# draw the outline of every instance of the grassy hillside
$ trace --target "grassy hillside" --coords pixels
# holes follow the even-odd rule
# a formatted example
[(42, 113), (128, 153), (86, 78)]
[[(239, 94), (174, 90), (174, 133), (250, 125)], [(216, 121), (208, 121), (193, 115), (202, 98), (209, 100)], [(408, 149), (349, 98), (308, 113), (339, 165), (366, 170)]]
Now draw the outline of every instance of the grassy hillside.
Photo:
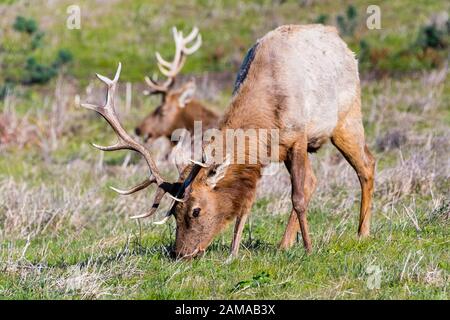
[(338, 25), (336, 21), (339, 15), (344, 16), (350, 5), (356, 9), (355, 28), (354, 33), (344, 36), (355, 52), (360, 52), (360, 41), (364, 40), (374, 51), (374, 56), (381, 55), (379, 68), (403, 71), (408, 70), (417, 70), (433, 62), (415, 57), (404, 57), (395, 59), (395, 63), (389, 59), (382, 59), (383, 55), (395, 55), (409, 48), (417, 38), (420, 28), (425, 25), (433, 13), (449, 11), (449, 5), (444, 1), (414, 1), (413, 5), (408, 1), (371, 1), (381, 7), (382, 23), (380, 30), (368, 30), (365, 25), (367, 1), (312, 1), (313, 5), (302, 5), (305, 1), (196, 1), (191, 0), (175, 1), (109, 1), (105, 2), (85, 1), (78, 1), (81, 11), (81, 30), (71, 30), (66, 27), (67, 14), (66, 9), (73, 1), (16, 1), (11, 5), (1, 5), (2, 17), (0, 24), (4, 34), (4, 46), (17, 46), (17, 38), (10, 29), (17, 15), (34, 18), (46, 35), (45, 45), (37, 51), (37, 57), (44, 61), (50, 61), (59, 48), (65, 48), (73, 54), (74, 60), (70, 73), (83, 82), (91, 76), (93, 71), (107, 73), (119, 60), (124, 64), (123, 79), (131, 81), (142, 81), (143, 73), (151, 73), (156, 71), (154, 52), (159, 51), (165, 56), (170, 56), (174, 50), (170, 30), (173, 25), (187, 32), (194, 26), (199, 26), (204, 40), (203, 48), (189, 60), (185, 70), (189, 73), (199, 73), (207, 71), (228, 71), (234, 73), (247, 49), (260, 37), (268, 31), (281, 24), (300, 24), (313, 23), (323, 19), (324, 23)]
[[(261, 1), (254, 3), (239, 1), (78, 1), (82, 11), (82, 30), (68, 30), (65, 26), (67, 1), (38, 1), (0, 1), (0, 85), (8, 77), (21, 80), (28, 56), (44, 66), (51, 66), (61, 49), (71, 52), (72, 58), (45, 84), (18, 84), (0, 102), (0, 299), (92, 299), (96, 298), (157, 299), (323, 299), (449, 299), (450, 177), (450, 88), (448, 78), (448, 47), (424, 48), (415, 46), (420, 33), (433, 14), (450, 11), (447, 1), (351, 1)], [(186, 77), (196, 73), (205, 81), (198, 84), (200, 96), (222, 111), (229, 100), (232, 81), (210, 82), (204, 73), (229, 73), (231, 80), (246, 51), (258, 37), (278, 25), (289, 23), (309, 23), (328, 17), (328, 24), (337, 25), (336, 16), (345, 15), (351, 4), (357, 10), (355, 31), (343, 37), (359, 55), (362, 39), (370, 46), (369, 54), (361, 62), (363, 112), (367, 141), (377, 160), (376, 183), (371, 237), (363, 242), (356, 238), (359, 201), (359, 184), (355, 173), (330, 143), (311, 157), (319, 183), (308, 211), (314, 253), (307, 257), (300, 243), (287, 252), (277, 250), (291, 208), (289, 178), (285, 168), (261, 180), (238, 260), (226, 264), (232, 227), (218, 237), (203, 258), (189, 262), (174, 261), (168, 257), (168, 250), (174, 239), (174, 220), (162, 227), (151, 224), (162, 215), (138, 223), (128, 218), (149, 208), (153, 190), (122, 198), (110, 190), (107, 186), (127, 186), (137, 182), (147, 169), (142, 160), (134, 155), (127, 164), (125, 152), (104, 154), (92, 148), (88, 142), (107, 143), (114, 139), (112, 131), (97, 115), (77, 107), (73, 97), (79, 93), (82, 99), (101, 100), (103, 88), (97, 82), (87, 87), (96, 72), (111, 76), (119, 59), (124, 65), (121, 83), (133, 81), (133, 104), (129, 113), (124, 112), (123, 84), (118, 105), (125, 127), (130, 131), (159, 101), (142, 97), (142, 77), (155, 71), (154, 50), (169, 57), (173, 49), (170, 29), (173, 24), (187, 32), (194, 25), (199, 26), (204, 40), (201, 50), (190, 58), (184, 71)], [(34, 19), (44, 35), (40, 46), (33, 50), (29, 47), (34, 36), (13, 29), (17, 16)], [(382, 30), (365, 29), (364, 13), (368, 4), (379, 4), (382, 9)], [(164, 158), (165, 141), (159, 141), (151, 149), (166, 177), (176, 177), (175, 166)], [(380, 270), (380, 287), (373, 287), (374, 270)]]

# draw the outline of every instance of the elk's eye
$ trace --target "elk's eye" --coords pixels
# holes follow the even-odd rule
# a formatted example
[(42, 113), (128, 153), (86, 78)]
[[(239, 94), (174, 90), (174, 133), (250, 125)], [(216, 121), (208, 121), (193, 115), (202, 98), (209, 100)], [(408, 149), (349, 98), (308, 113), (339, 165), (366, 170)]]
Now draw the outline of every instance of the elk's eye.
[(192, 215), (193, 213), (193, 217), (198, 217), (200, 214), (201, 209), (200, 208), (196, 208), (194, 209)]

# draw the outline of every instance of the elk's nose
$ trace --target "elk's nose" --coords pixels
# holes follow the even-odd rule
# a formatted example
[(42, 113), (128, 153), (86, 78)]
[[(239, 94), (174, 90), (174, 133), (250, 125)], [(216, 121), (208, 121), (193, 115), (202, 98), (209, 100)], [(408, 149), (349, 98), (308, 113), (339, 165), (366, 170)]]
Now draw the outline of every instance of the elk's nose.
[(135, 127), (135, 134), (138, 136), (140, 136), (142, 132), (141, 133), (141, 129), (137, 127), (136, 129)]

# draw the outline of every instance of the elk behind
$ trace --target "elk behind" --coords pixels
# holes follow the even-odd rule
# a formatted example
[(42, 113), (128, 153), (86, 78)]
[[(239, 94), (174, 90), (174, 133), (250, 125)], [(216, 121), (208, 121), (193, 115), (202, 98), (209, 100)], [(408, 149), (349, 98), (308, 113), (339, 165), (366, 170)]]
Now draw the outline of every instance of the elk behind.
[[(312, 248), (307, 219), (307, 207), (315, 187), (316, 181), (308, 156), (308, 151), (315, 151), (329, 139), (344, 156), (357, 173), (362, 189), (358, 234), (362, 237), (369, 235), (375, 161), (365, 143), (362, 121), (359, 78), (357, 64), (353, 54), (339, 36), (334, 28), (318, 25), (300, 26), (291, 25), (280, 27), (264, 36), (249, 52), (242, 67), (233, 98), (220, 126), (220, 134), (224, 135), (227, 130), (242, 129), (279, 130), (278, 161), (283, 161), (291, 175), (293, 208), (280, 247), (287, 248), (293, 244), (297, 231), (301, 231), (305, 248), (309, 253)], [(166, 221), (172, 213), (176, 219), (175, 253), (177, 257), (192, 257), (205, 251), (216, 235), (232, 220), (236, 220), (231, 250), (233, 256), (237, 255), (244, 226), (254, 200), (257, 183), (264, 165), (258, 157), (256, 164), (233, 162), (237, 152), (249, 153), (249, 146), (225, 156), (225, 161), (200, 163), (186, 167), (177, 182), (172, 184), (163, 181), (148, 153), (142, 146), (135, 146), (124, 133), (113, 111), (113, 103), (106, 113), (102, 107), (90, 107), (101, 113), (119, 134), (119, 143), (114, 146), (102, 149), (108, 151), (126, 148), (135, 150), (143, 154), (153, 174), (148, 181), (124, 193), (128, 194), (154, 183), (158, 184), (155, 203), (150, 212), (138, 217), (148, 217), (154, 213), (164, 193), (169, 193), (175, 202), (165, 219)]]
[[(176, 77), (184, 65), (187, 56), (198, 50), (201, 44), (201, 37), (196, 27), (185, 39), (182, 33), (173, 28), (173, 34), (176, 48), (174, 57), (172, 62), (165, 61), (158, 52), (156, 55), (158, 62), (158, 66), (162, 74), (168, 77), (164, 83), (159, 84), (154, 80), (148, 77), (145, 78), (146, 82), (149, 87), (144, 93), (148, 95), (161, 95), (161, 103), (153, 112), (149, 114), (135, 130), (136, 134), (143, 137), (145, 141), (153, 140), (163, 136), (167, 137), (170, 140), (172, 132), (176, 129), (187, 129), (192, 135), (194, 126), (194, 121), (201, 121), (204, 129), (217, 125), (218, 119), (218, 115), (204, 106), (203, 104), (194, 98), (196, 88), (195, 83), (191, 81), (176, 89), (174, 87)], [(195, 44), (189, 48), (185, 47), (196, 38)]]

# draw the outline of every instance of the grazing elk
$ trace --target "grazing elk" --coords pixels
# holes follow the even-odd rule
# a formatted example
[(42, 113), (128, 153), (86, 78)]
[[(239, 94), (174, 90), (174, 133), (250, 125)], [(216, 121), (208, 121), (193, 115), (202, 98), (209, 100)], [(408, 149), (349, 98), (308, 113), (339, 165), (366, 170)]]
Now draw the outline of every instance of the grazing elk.
[[(318, 25), (285, 25), (262, 37), (248, 53), (240, 71), (231, 103), (220, 126), (221, 133), (231, 129), (275, 129), (279, 131), (278, 160), (284, 162), (291, 176), (293, 208), (280, 247), (287, 248), (293, 244), (296, 234), (300, 229), (306, 251), (310, 252), (312, 247), (307, 224), (307, 207), (316, 183), (308, 155), (330, 139), (336, 148), (341, 152), (357, 173), (362, 189), (358, 234), (362, 237), (369, 235), (375, 161), (365, 143), (361, 112), (360, 85), (357, 63), (353, 54), (339, 36), (335, 28)], [(231, 154), (226, 156), (226, 161), (213, 163), (206, 158), (206, 163), (196, 163), (185, 168), (176, 183), (165, 182), (159, 173), (148, 151), (126, 134), (115, 114), (113, 97), (120, 71), (120, 64), (114, 80), (99, 76), (108, 86), (107, 101), (105, 107), (89, 105), (83, 106), (97, 111), (107, 120), (119, 136), (119, 141), (111, 147), (96, 147), (107, 151), (129, 149), (142, 153), (150, 169), (150, 177), (139, 185), (127, 191), (116, 190), (123, 194), (133, 193), (154, 183), (158, 186), (152, 208), (146, 213), (135, 218), (149, 217), (154, 214), (165, 192), (173, 199), (174, 203), (165, 220), (173, 213), (176, 220), (175, 253), (177, 257), (189, 258), (205, 251), (215, 236), (232, 220), (236, 220), (231, 250), (232, 256), (237, 255), (244, 225), (254, 200), (256, 187), (263, 165), (259, 160), (256, 164), (241, 164), (230, 161)], [(248, 153), (247, 144), (245, 150), (236, 151)]]
[[(178, 89), (173, 88), (177, 74), (179, 73), (184, 65), (187, 56), (198, 50), (201, 45), (201, 36), (198, 32), (198, 28), (194, 28), (186, 38), (174, 26), (173, 33), (176, 48), (174, 57), (172, 62), (165, 61), (157, 51), (156, 55), (159, 71), (168, 78), (164, 83), (159, 84), (154, 80), (148, 77), (144, 77), (150, 89), (143, 92), (148, 95), (161, 95), (161, 105), (151, 112), (135, 130), (136, 135), (143, 137), (145, 142), (164, 136), (170, 140), (173, 131), (177, 129), (187, 129), (192, 135), (194, 128), (194, 121), (202, 121), (203, 128), (205, 129), (215, 126), (218, 121), (218, 115), (204, 106), (204, 105), (194, 98), (196, 87), (193, 81), (188, 82)], [(196, 42), (189, 48), (185, 47), (196, 38)]]

